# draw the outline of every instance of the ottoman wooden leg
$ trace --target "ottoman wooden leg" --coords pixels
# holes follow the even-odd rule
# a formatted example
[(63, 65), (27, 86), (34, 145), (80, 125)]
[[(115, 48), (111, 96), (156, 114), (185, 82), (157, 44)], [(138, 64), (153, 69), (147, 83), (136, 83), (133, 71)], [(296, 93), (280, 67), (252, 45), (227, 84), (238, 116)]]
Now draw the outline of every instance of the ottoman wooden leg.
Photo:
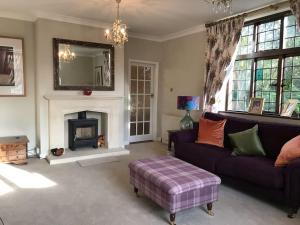
[(214, 214), (212, 210), (213, 204), (214, 203), (208, 203), (207, 205), (207, 209), (208, 213), (210, 216), (214, 216)]
[(297, 208), (290, 208), (288, 214), (288, 218), (292, 219), (295, 218), (296, 214), (297, 214), (298, 210)]
[(170, 214), (170, 224), (172, 225), (176, 225), (175, 221), (176, 215), (177, 214), (174, 213)]
[(139, 197), (138, 190), (138, 188), (134, 187), (134, 191), (137, 197)]

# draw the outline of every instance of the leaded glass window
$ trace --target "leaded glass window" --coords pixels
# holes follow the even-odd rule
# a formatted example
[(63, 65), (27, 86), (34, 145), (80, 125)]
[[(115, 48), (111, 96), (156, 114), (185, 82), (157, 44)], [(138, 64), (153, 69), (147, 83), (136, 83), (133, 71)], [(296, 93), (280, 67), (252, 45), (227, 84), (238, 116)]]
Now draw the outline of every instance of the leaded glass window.
[[(284, 12), (257, 20), (246, 22), (241, 35), (237, 58), (235, 63), (234, 72), (230, 78), (228, 84), (226, 109), (237, 111), (247, 111), (250, 97), (264, 98), (265, 102), (264, 107), (264, 113), (273, 114), (280, 114), (283, 105), (290, 99), (298, 99), (300, 103), (300, 32), (296, 28), (296, 18), (289, 12)], [(300, 104), (297, 109), (300, 114)]]
[(230, 110), (241, 111), (246, 111), (248, 107), (250, 94), (251, 72), (252, 64), (252, 60), (241, 60), (235, 62), (234, 71), (232, 79), (230, 83), (231, 87), (232, 85), (231, 98), (230, 105), (229, 106)]
[(284, 66), (284, 72), (283, 87), (282, 104), (284, 104), (287, 100), (292, 99), (298, 99), (300, 103), (300, 56), (296, 56), (294, 57), (288, 57), (285, 59)]
[(284, 18), (284, 48), (289, 48), (300, 47), (300, 33), (297, 29), (296, 24), (296, 20), (295, 16), (288, 16)]
[(280, 30), (281, 20), (275, 20), (277, 21), (273, 21), (265, 23), (258, 25), (258, 32), (257, 36), (258, 42), (258, 51), (261, 51), (275, 49), (279, 49), (280, 43)]
[(253, 52), (253, 50), (254, 46), (253, 41), (254, 25), (249, 25), (251, 26), (245, 26), (242, 30), (241, 36), (239, 44), (238, 55), (240, 55), (249, 54)]
[(256, 73), (255, 80), (255, 97), (262, 98), (266, 99), (265, 100), (264, 107), (264, 111), (271, 112), (275, 112), (276, 108), (276, 100), (277, 96), (276, 89), (277, 84), (278, 68), (278, 59), (269, 59), (267, 60), (258, 60), (257, 63)]

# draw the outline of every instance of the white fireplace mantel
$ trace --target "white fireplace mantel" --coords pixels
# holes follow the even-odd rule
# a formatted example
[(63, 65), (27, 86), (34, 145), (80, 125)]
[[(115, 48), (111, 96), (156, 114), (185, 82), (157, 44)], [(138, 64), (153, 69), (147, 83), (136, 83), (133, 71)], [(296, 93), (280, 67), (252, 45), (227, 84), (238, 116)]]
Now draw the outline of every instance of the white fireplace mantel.
[(99, 95), (85, 96), (63, 95), (45, 95), (44, 97), (48, 102), (48, 113), (49, 135), (49, 145), (50, 149), (52, 148), (63, 147), (65, 138), (64, 135), (64, 123), (65, 115), (82, 111), (90, 111), (103, 113), (107, 113), (107, 136), (108, 148), (119, 148), (124, 146), (124, 97), (116, 96), (103, 96)]
[(46, 95), (43, 97), (47, 100), (121, 100), (125, 98), (122, 96), (110, 96), (94, 95), (88, 96), (80, 95), (82, 96), (66, 95)]

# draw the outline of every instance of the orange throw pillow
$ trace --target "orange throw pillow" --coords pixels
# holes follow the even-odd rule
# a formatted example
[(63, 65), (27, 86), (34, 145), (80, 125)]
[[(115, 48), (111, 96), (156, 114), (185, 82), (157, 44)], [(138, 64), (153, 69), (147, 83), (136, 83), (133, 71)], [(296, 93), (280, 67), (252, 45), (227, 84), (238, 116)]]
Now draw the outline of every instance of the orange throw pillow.
[(197, 143), (207, 144), (214, 145), (220, 147), (224, 147), (224, 128), (227, 120), (215, 121), (202, 118), (200, 118), (199, 124), (198, 139)]
[(286, 143), (284, 145), (282, 148), (280, 153), (275, 163), (275, 166), (278, 167), (286, 166), (288, 164), (293, 160), (300, 157), (300, 135), (297, 136)]

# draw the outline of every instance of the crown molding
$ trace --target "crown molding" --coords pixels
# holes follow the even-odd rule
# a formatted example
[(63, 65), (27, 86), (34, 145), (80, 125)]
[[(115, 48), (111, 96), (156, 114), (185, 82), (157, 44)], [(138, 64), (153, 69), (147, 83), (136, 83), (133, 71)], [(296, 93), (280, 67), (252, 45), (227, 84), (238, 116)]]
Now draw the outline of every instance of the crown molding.
[(36, 20), (39, 19), (45, 19), (57, 21), (62, 22), (71, 23), (75, 24), (88, 26), (100, 28), (104, 28), (111, 27), (111, 24), (109, 23), (102, 22), (97, 20), (85, 19), (77, 17), (68, 16), (57, 14), (52, 13), (38, 12), (36, 15)]
[(200, 25), (186, 29), (182, 30), (183, 31), (176, 32), (166, 35), (162, 36), (161, 39), (162, 42), (170, 40), (175, 39), (186, 36), (201, 32), (205, 31), (205, 25), (203, 24), (201, 25)]
[(167, 35), (157, 36), (149, 35), (137, 33), (133, 33), (131, 32), (129, 33), (129, 37), (137, 38), (147, 40), (159, 42), (164, 42), (170, 40), (175, 39), (186, 36), (201, 32), (206, 31), (204, 23), (203, 25), (199, 25), (191, 28), (186, 29), (176, 32)]
[[(105, 29), (106, 28), (111, 27), (111, 23), (107, 23), (96, 20), (86, 19), (81, 18), (77, 17), (68, 16), (52, 13), (38, 12), (34, 15), (18, 13), (14, 12), (0, 11), (0, 18), (4, 18), (20, 20), (24, 21), (35, 22), (39, 19), (45, 19), (54, 21), (63, 22), (81, 25), (99, 28)], [(165, 35), (151, 35), (133, 32), (129, 32), (129, 38), (136, 38), (141, 39), (158, 42), (162, 42), (178, 38), (205, 31), (205, 25), (199, 25), (197, 26), (180, 31)]]
[(134, 38), (146, 40), (158, 42), (162, 42), (162, 40), (161, 36), (150, 35), (138, 33), (130, 32), (128, 33), (129, 37), (130, 38)]
[(0, 18), (3, 18), (12, 19), (26, 21), (30, 22), (34, 22), (36, 21), (36, 17), (33, 15), (19, 13), (13, 12), (4, 11), (0, 11)]

